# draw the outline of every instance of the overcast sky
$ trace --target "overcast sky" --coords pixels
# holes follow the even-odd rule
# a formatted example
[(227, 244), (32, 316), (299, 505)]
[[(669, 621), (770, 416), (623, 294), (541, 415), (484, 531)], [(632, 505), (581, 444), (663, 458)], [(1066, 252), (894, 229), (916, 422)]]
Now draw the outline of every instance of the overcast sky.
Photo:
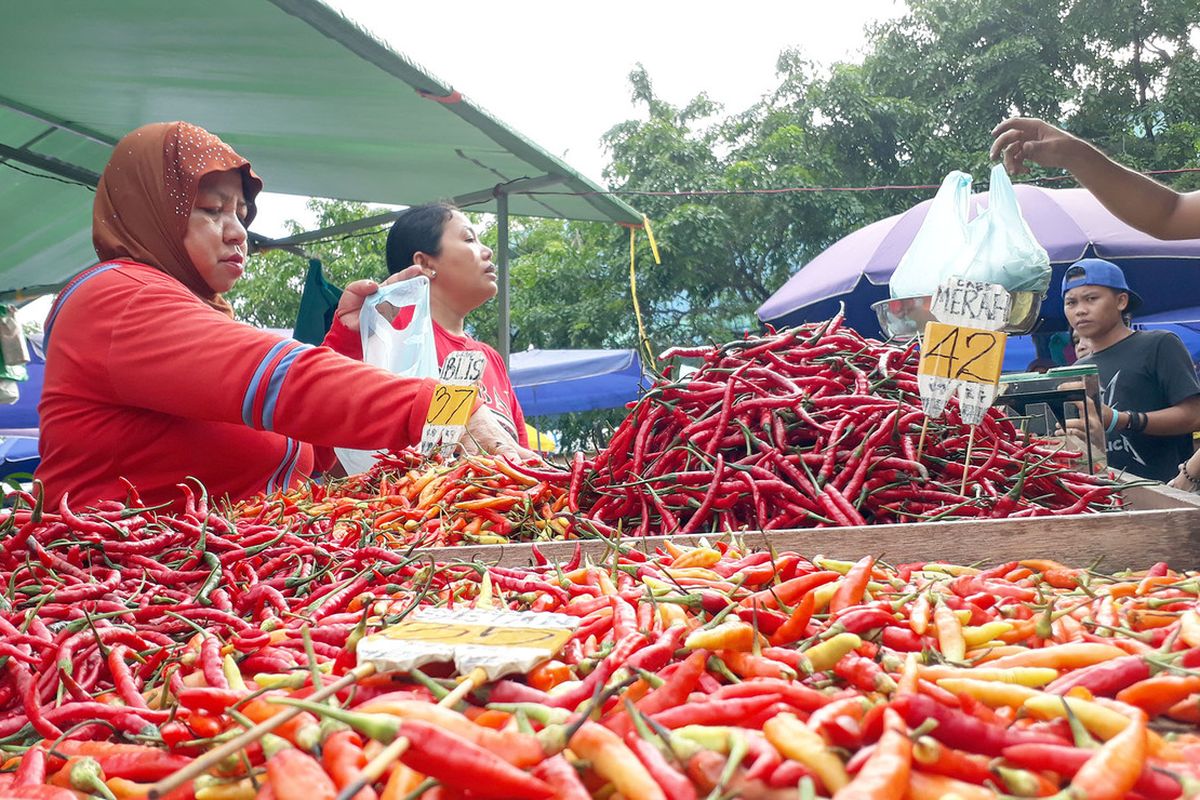
[[(627, 76), (639, 61), (646, 66), (658, 96), (678, 106), (703, 91), (731, 112), (740, 111), (776, 87), (775, 62), (782, 49), (799, 48), (812, 60), (825, 64), (860, 57), (867, 23), (900, 15), (905, 5), (897, 0), (843, 0), (833, 3), (810, 0), (690, 0), (609, 0), (604, 3), (580, 3), (551, 0), (469, 1), (452, 4), (371, 0), (325, 0), (394, 48), (596, 182), (607, 160), (599, 139), (613, 124), (642, 115), (632, 104)], [(273, 194), (262, 197), (255, 231), (270, 236), (284, 235), (289, 217), (309, 223), (301, 198)]]

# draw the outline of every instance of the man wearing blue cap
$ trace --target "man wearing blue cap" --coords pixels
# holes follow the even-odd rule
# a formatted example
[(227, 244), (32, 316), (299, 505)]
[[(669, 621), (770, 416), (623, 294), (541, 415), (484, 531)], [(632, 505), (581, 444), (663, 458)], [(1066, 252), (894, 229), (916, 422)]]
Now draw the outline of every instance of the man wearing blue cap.
[(1126, 317), (1142, 303), (1140, 297), (1129, 288), (1121, 268), (1103, 259), (1089, 258), (1078, 261), (1067, 270), (1062, 286), (1065, 315), (1070, 325), (1094, 350), (1080, 362), (1098, 365), (1102, 398), (1101, 418), (1107, 433), (1107, 456), (1109, 467), (1165, 482), (1177, 476), (1180, 464), (1192, 456), (1191, 433), (1200, 429), (1200, 385), (1188, 351), (1174, 333), (1156, 330), (1132, 331)]

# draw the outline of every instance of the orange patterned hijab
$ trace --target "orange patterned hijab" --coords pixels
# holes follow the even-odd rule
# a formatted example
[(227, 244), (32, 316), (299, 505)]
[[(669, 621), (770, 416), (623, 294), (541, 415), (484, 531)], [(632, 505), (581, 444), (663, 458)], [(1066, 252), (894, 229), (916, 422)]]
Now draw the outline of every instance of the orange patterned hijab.
[(248, 225), (256, 213), (255, 198), (264, 185), (244, 158), (213, 134), (186, 122), (152, 123), (130, 132), (118, 142), (97, 186), (93, 212), (93, 243), (100, 260), (123, 258), (154, 266), (177, 280), (210, 305), (232, 317), (232, 307), (204, 281), (188, 257), (183, 243), (200, 179), (207, 173), (238, 169), (242, 172)]

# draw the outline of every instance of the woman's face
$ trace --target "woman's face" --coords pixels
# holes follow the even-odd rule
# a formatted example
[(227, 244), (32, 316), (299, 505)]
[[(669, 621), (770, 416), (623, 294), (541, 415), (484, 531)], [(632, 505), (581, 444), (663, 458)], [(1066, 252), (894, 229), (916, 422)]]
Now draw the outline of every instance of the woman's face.
[(207, 174), (200, 179), (194, 205), (189, 218), (184, 244), (187, 254), (202, 278), (213, 291), (219, 294), (229, 291), (245, 271), (247, 233), (242, 221), (247, 211), (241, 172), (235, 169)]
[(426, 256), (422, 265), (437, 272), (431, 284), (433, 289), (443, 298), (465, 313), (482, 305), (497, 294), (497, 272), (492, 260), (493, 251), (479, 240), (472, 226), (462, 213), (455, 210), (445, 224), (440, 242), (441, 253), (437, 257)]

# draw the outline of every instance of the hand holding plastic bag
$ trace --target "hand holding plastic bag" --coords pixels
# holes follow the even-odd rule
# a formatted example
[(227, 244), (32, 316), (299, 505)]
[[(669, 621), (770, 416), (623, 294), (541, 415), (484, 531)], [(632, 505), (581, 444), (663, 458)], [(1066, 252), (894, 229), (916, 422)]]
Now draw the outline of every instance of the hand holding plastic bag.
[(971, 179), (969, 175), (956, 171), (947, 175), (910, 247), (901, 259), (889, 282), (891, 298), (931, 297), (947, 279), (959, 277), (974, 281), (998, 284), (1010, 292), (1031, 291), (1041, 295), (1048, 288), (1051, 272), (1047, 252), (1038, 242), (1022, 216), (1014, 189), (1002, 164), (992, 168), (988, 207), (968, 222)]
[[(439, 373), (436, 346), (433, 333), (429, 294), (429, 280), (423, 276), (382, 285), (374, 294), (367, 297), (358, 313), (358, 325), (362, 339), (364, 361), (404, 377), (421, 378), (437, 378)], [(344, 448), (335, 448), (335, 452), (348, 474), (363, 472), (371, 468), (375, 460), (373, 452)], [(407, 307), (413, 307), (412, 317), (407, 325), (398, 330), (393, 327), (390, 317), (394, 318), (396, 312)]]
[(968, 225), (968, 243), (952, 275), (975, 281), (999, 284), (1010, 292), (1029, 291), (1044, 293), (1049, 285), (1051, 270), (1047, 252), (1036, 239), (1022, 215), (1013, 186), (1003, 165), (999, 163), (992, 168), (988, 208), (980, 212)]

